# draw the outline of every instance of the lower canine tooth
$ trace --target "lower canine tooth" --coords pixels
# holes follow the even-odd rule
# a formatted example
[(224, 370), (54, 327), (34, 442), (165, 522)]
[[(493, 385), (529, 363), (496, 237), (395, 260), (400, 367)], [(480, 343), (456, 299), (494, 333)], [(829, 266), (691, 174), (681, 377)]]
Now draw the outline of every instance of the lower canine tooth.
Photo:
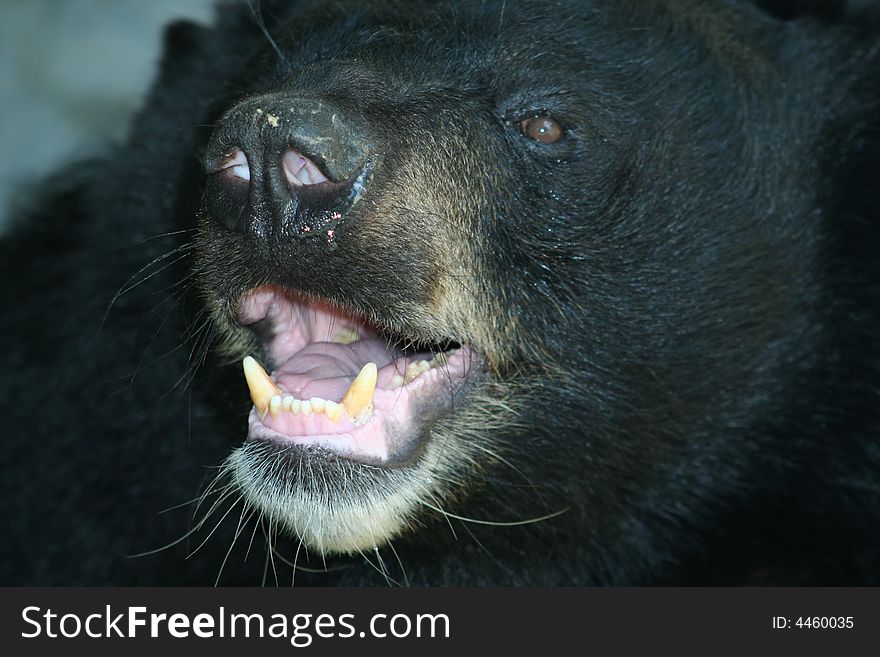
[(254, 358), (247, 356), (243, 362), (243, 367), (251, 398), (257, 410), (261, 420), (264, 418), (269, 410), (269, 406), (273, 396), (281, 395), (282, 391), (273, 383), (269, 376)]
[(341, 402), (344, 407), (349, 418), (356, 423), (363, 422), (368, 417), (372, 410), (373, 402), (377, 379), (377, 365), (371, 362), (365, 365), (354, 380), (343, 397)]

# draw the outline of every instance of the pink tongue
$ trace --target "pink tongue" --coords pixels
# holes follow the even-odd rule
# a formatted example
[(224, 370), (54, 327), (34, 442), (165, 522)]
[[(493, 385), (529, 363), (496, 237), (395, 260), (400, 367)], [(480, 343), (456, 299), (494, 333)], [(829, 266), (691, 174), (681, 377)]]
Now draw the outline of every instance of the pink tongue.
[(349, 344), (343, 344), (327, 342), (317, 342), (309, 344), (280, 366), (274, 373), (275, 381), (297, 399), (307, 399), (318, 397), (338, 402), (365, 364), (373, 361), (379, 369), (392, 362), (394, 355), (383, 341), (367, 339), (362, 339)]

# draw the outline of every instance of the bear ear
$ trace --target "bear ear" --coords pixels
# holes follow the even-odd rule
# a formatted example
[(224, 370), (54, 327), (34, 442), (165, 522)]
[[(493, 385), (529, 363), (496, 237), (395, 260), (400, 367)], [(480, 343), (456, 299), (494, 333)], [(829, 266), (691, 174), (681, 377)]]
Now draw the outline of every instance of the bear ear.
[(748, 4), (752, 4), (766, 14), (778, 20), (784, 21), (807, 17), (812, 17), (824, 20), (832, 20), (842, 17), (847, 6), (847, 0), (748, 0)]

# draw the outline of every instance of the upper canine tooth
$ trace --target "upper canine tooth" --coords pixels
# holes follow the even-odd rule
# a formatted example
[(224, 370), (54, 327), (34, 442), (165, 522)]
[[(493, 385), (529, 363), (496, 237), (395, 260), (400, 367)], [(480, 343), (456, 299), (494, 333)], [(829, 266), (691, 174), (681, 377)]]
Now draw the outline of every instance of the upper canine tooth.
[(340, 402), (344, 407), (349, 418), (355, 423), (362, 422), (366, 419), (372, 410), (372, 403), (377, 381), (377, 365), (371, 362), (365, 365), (354, 380)]
[(264, 419), (269, 409), (269, 406), (273, 396), (279, 395), (283, 395), (283, 391), (275, 385), (265, 371), (253, 357), (249, 356), (243, 360), (243, 367), (245, 376), (250, 393), (251, 398), (257, 410), (261, 420)]

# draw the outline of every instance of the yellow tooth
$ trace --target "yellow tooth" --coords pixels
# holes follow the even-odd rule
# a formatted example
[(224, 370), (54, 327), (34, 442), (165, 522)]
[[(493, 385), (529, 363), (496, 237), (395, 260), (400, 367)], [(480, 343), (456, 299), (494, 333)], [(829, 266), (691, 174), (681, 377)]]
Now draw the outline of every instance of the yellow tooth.
[(325, 408), (324, 412), (329, 419), (334, 422), (338, 422), (341, 417), (344, 407), (342, 404), (338, 404), (335, 402), (328, 400), (325, 403)]
[(354, 380), (340, 402), (345, 408), (346, 413), (351, 421), (357, 423), (362, 422), (368, 417), (372, 410), (372, 403), (377, 381), (377, 365), (372, 362), (365, 365)]
[(250, 393), (251, 398), (256, 408), (261, 420), (264, 419), (269, 410), (269, 406), (273, 396), (285, 394), (272, 381), (269, 376), (254, 358), (247, 356), (243, 362), (243, 367), (245, 376)]
[(269, 408), (269, 413), (273, 416), (271, 417), (276, 417), (280, 411), (282, 406), (282, 399), (280, 395), (275, 395), (270, 399)]
[(333, 339), (334, 342), (345, 344), (350, 344), (360, 339), (359, 333), (351, 328), (347, 327), (340, 330)]
[(423, 360), (410, 363), (405, 372), (405, 381), (410, 382), (415, 379), (423, 373), (431, 369), (430, 362)]

